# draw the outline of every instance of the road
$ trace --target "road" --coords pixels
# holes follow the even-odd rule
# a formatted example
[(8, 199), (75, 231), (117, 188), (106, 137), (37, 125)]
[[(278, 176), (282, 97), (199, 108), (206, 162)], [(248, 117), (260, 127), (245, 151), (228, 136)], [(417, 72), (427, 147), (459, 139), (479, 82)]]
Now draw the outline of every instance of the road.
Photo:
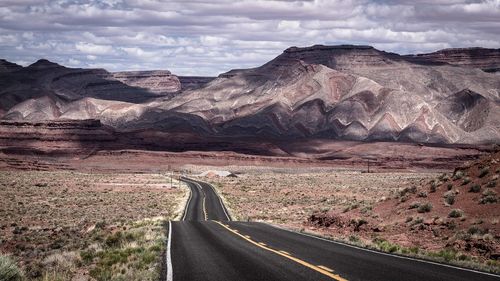
[(231, 221), (229, 213), (214, 188), (207, 183), (184, 178), (192, 191), (181, 221), (169, 222), (169, 236), (166, 257), (166, 271), (162, 279), (179, 281), (186, 280), (215, 280), (219, 281), (230, 280), (311, 280), (419, 280), (461, 281), (470, 280), (500, 280), (500, 276), (470, 270), (371, 251), (283, 229), (263, 223)]

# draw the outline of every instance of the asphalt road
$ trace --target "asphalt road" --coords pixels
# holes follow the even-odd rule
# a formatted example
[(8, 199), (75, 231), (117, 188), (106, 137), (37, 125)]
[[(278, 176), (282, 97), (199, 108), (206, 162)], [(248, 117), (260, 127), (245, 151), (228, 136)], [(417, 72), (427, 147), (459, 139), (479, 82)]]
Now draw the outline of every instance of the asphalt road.
[(489, 280), (500, 281), (500, 276), (482, 273), (455, 267), (370, 251), (323, 239), (293, 232), (262, 223), (232, 221), (225, 207), (212, 186), (203, 182), (185, 179), (191, 190), (191, 195), (181, 221), (169, 222), (169, 236), (164, 280), (215, 280), (219, 281), (230, 280), (382, 280), (438, 280), (442, 281)]

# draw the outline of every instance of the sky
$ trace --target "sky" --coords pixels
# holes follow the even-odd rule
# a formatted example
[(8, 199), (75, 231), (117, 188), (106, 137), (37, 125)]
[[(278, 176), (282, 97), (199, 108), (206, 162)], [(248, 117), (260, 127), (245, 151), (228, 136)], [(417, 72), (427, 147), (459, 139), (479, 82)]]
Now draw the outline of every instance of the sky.
[(403, 54), (429, 52), (445, 48), (474, 46), (500, 48), (500, 0), (414, 0), (312, 0), (308, 1), (272, 0), (174, 0), (170, 1), (140, 0), (0, 0), (0, 57), (22, 65), (29, 65), (42, 57), (69, 67), (104, 68), (109, 71), (166, 69), (178, 75), (191, 75), (214, 76), (232, 69), (254, 67), (261, 65), (275, 57), (291, 46), (351, 44), (371, 45), (379, 49)]

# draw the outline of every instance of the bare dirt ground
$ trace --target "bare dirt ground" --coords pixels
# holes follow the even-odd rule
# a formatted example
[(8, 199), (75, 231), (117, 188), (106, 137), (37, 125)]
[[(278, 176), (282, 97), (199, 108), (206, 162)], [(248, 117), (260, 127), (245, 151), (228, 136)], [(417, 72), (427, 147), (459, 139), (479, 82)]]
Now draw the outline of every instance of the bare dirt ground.
[(362, 208), (369, 209), (377, 202), (394, 194), (401, 188), (410, 184), (415, 184), (422, 180), (434, 177), (436, 173), (369, 173), (329, 168), (312, 168), (290, 169), (243, 167), (227, 167), (231, 171), (237, 171), (238, 178), (217, 178), (207, 179), (216, 185), (230, 205), (230, 209), (242, 220), (261, 221), (287, 225), (299, 228), (303, 227), (304, 223), (310, 215), (316, 212), (325, 212), (332, 209), (341, 210), (352, 208)]
[(153, 173), (138, 174), (126, 173), (86, 173), (70, 171), (0, 171), (0, 253), (11, 255), (25, 271), (25, 276), (31, 280), (153, 280), (157, 277), (159, 261), (164, 244), (164, 221), (174, 217), (178, 206), (186, 196), (187, 190), (174, 181), (173, 189), (165, 175)]

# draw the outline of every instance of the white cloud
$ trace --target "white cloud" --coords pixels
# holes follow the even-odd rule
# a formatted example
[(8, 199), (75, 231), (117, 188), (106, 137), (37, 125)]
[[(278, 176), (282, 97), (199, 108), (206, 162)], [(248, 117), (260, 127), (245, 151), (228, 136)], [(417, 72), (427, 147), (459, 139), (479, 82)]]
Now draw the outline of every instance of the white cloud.
[(35, 61), (39, 58), (44, 57), (60, 63), (83, 67), (103, 67), (112, 70), (141, 69), (168, 69), (177, 74), (215, 75), (232, 68), (253, 67), (264, 63), (276, 56), (289, 46), (307, 46), (317, 44), (336, 44), (349, 43), (371, 45), (384, 50), (402, 53), (431, 51), (442, 48), (471, 46), (500, 47), (500, 0), (425, 0), (421, 1), (399, 0), (313, 0), (309, 1), (225, 0), (173, 0), (167, 1), (145, 0), (56, 0), (42, 1), (20, 0), (3, 0), (0, 9), (0, 51), (4, 58), (19, 62)]
[(99, 55), (104, 55), (113, 54), (114, 50), (112, 46), (108, 45), (99, 45), (91, 43), (80, 42), (75, 44), (75, 48), (81, 52), (86, 54)]
[(76, 59), (70, 58), (68, 60), (68, 64), (71, 66), (79, 66), (81, 63), (82, 62)]

